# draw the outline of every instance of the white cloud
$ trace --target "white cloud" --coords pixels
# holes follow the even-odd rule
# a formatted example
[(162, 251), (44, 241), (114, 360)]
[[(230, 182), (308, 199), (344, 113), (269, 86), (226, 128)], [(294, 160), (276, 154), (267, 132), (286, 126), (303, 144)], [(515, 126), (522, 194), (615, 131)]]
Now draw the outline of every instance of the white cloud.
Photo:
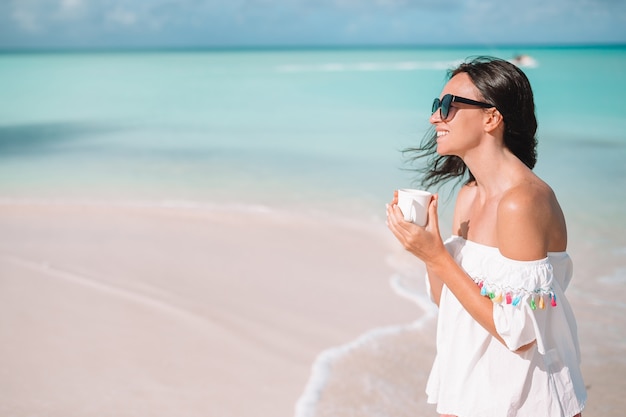
[(58, 8), (56, 12), (53, 17), (60, 20), (70, 20), (81, 19), (85, 14), (87, 6), (84, 4), (83, 0), (61, 0), (58, 5)]
[(80, 0), (61, 0), (60, 6), (63, 9), (69, 10), (78, 8), (82, 6), (84, 1)]
[(117, 24), (128, 26), (134, 25), (138, 20), (136, 14), (131, 11), (119, 7), (109, 11), (106, 15), (106, 20), (111, 22)]
[(12, 19), (17, 23), (18, 27), (28, 32), (36, 32), (40, 30), (40, 26), (38, 18), (36, 14), (31, 11), (27, 9), (19, 8), (15, 8), (11, 15)]
[(38, 32), (42, 29), (41, 14), (41, 1), (35, 0), (13, 0), (11, 6), (12, 6), (11, 15), (12, 20), (16, 22), (18, 28), (27, 32)]
[(84, 17), (85, 5), (83, 0), (12, 0), (11, 5), (11, 18), (17, 25), (17, 27), (23, 31), (32, 33), (43, 32), (55, 21), (62, 20), (78, 20)]

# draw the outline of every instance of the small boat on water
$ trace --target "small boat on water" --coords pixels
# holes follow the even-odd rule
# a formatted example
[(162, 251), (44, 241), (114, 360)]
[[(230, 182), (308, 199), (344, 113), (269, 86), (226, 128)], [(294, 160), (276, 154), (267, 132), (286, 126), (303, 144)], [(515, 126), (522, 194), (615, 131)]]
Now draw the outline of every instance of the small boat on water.
[(522, 67), (533, 68), (538, 66), (538, 62), (532, 57), (530, 55), (524, 54), (518, 54), (513, 57), (510, 61), (512, 63), (518, 66), (518, 67)]

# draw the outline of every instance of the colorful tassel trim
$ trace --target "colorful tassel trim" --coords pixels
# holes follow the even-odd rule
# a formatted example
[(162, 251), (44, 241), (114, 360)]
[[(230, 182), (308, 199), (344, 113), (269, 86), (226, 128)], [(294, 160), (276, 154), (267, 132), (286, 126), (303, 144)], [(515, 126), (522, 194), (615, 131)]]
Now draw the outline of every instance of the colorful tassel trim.
[(487, 288), (484, 281), (475, 281), (480, 289), (480, 295), (489, 297), (494, 303), (500, 304), (505, 303), (515, 307), (519, 305), (524, 297), (527, 296), (531, 309), (534, 310), (538, 309), (542, 310), (546, 308), (548, 299), (551, 306), (557, 307), (556, 296), (552, 290), (541, 290), (530, 291), (523, 289), (500, 290)]

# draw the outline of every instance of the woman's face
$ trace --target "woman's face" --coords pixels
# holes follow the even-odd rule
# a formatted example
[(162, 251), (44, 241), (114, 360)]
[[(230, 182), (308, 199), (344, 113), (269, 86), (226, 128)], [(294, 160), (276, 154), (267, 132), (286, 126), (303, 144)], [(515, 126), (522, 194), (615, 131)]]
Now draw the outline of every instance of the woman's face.
[[(441, 119), (441, 111), (437, 110), (430, 118), (430, 123), (435, 126), (437, 137), (437, 152), (441, 155), (455, 155), (463, 158), (467, 151), (477, 146), (484, 133), (483, 125), (485, 113), (482, 108), (475, 106), (452, 101), (446, 121)], [(466, 73), (459, 73), (450, 79), (442, 91), (440, 98), (446, 94), (450, 94), (478, 101), (483, 101), (481, 96), (471, 79)]]

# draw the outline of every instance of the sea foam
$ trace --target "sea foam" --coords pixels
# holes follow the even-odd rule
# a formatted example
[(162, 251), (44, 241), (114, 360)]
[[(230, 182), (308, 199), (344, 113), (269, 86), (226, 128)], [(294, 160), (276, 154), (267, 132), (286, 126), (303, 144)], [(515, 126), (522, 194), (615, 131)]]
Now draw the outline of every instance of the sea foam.
[(388, 326), (372, 329), (351, 342), (343, 345), (327, 349), (319, 354), (312, 365), (311, 376), (295, 406), (295, 417), (316, 417), (317, 413), (317, 408), (321, 395), (333, 373), (333, 366), (340, 360), (350, 355), (355, 355), (373, 345), (377, 345), (382, 339), (403, 333), (418, 331), (427, 323), (436, 316), (436, 307), (430, 301), (426, 295), (415, 290), (412, 285), (408, 285), (412, 280), (400, 274), (395, 274), (389, 279), (392, 290), (401, 297), (409, 299), (420, 307), (425, 313), (413, 323)]
[(463, 62), (455, 59), (455, 61), (409, 61), (387, 62), (362, 62), (350, 63), (332, 62), (316, 64), (286, 64), (275, 66), (276, 71), (296, 73), (301, 72), (349, 72), (372, 71), (406, 71), (429, 70), (446, 70)]

